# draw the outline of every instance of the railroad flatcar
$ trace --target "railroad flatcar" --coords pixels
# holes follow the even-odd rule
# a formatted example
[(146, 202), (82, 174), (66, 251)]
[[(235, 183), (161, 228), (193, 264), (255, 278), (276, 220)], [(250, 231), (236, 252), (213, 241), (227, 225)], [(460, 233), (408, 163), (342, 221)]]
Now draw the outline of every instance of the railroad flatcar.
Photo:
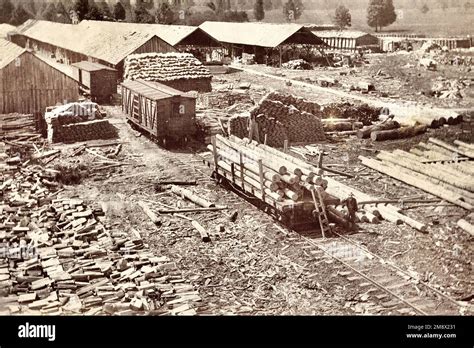
[(183, 92), (156, 82), (140, 80), (126, 80), (121, 84), (122, 104), (122, 110), (126, 115), (128, 120), (138, 129), (147, 133), (153, 138), (166, 146), (168, 142), (186, 143), (197, 131), (195, 113), (196, 105), (196, 97), (192, 94), (188, 92)]

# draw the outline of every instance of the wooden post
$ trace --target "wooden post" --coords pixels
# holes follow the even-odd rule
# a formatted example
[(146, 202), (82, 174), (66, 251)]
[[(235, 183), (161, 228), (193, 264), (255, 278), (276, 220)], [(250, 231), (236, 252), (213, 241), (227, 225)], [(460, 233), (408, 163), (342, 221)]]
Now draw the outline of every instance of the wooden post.
[(213, 148), (213, 155), (215, 168), (215, 172), (218, 173), (218, 160), (217, 151), (216, 140), (215, 136), (212, 136), (211, 139), (212, 144)]
[(235, 163), (231, 163), (231, 170), (232, 180), (234, 184), (235, 182), (235, 166), (234, 168)]
[(261, 159), (258, 160), (259, 171), (260, 183), (260, 187), (262, 194), (262, 201), (265, 202), (265, 190), (264, 179), (263, 168), (263, 164)]
[(284, 152), (287, 153), (288, 153), (288, 141), (286, 138), (284, 141)]
[(317, 162), (317, 166), (318, 168), (322, 168), (323, 156), (323, 151), (320, 151), (318, 154)]
[(279, 50), (279, 66), (281, 69), (282, 65), (282, 50), (280, 45)]
[(267, 133), (265, 133), (264, 138), (264, 145), (267, 145)]
[(244, 168), (243, 161), (242, 152), (239, 151), (239, 158), (240, 166), (241, 182), (242, 186), (241, 186), (243, 191), (245, 191), (245, 187), (244, 172)]

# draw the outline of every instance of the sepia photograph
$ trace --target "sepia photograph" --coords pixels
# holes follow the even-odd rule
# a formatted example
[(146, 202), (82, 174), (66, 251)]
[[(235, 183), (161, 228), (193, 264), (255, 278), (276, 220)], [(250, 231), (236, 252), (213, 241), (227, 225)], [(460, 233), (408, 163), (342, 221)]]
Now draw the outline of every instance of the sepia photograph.
[[(151, 329), (169, 317), (229, 317), (306, 318), (319, 322), (333, 316), (343, 329), (345, 320), (401, 320), (393, 338), (414, 344), (441, 343), (453, 346), (474, 338), (452, 320), (472, 320), (474, 313), (474, 109), (473, 68), (474, 0), (0, 0), (0, 313), (2, 321), (17, 323), (6, 334), (21, 342), (52, 342), (70, 339), (60, 327), (62, 320), (95, 317), (80, 323), (98, 331), (96, 320), (130, 320), (121, 328), (145, 317)], [(57, 327), (41, 320), (57, 319)]]

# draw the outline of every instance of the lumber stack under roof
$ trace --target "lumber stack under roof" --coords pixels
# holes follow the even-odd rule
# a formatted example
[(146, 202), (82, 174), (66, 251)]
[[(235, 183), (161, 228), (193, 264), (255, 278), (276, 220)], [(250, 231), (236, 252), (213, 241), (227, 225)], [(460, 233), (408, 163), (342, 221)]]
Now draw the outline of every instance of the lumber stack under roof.
[(372, 159), (361, 156), (359, 157), (364, 165), (408, 184), (414, 186), (468, 210), (473, 210), (474, 202), (474, 165), (472, 161), (474, 157), (474, 145), (457, 140), (450, 144), (435, 138), (430, 138), (427, 143), (420, 143), (408, 152), (401, 150), (396, 150), (392, 152), (382, 151), (377, 155), (377, 159)]
[(148, 81), (169, 81), (183, 79), (211, 79), (210, 71), (196, 58), (192, 54), (186, 53), (144, 53), (142, 54), (135, 54), (129, 55), (125, 61), (125, 79), (135, 80), (140, 79)]

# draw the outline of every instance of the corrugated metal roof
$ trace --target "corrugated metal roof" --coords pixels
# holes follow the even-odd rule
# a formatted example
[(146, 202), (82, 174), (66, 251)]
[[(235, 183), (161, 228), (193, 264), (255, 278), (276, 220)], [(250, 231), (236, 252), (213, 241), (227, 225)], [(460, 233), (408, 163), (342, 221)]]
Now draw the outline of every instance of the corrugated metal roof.
[(138, 93), (147, 98), (154, 100), (164, 99), (179, 96), (191, 98), (195, 98), (196, 97), (188, 93), (177, 90), (165, 85), (156, 82), (140, 80), (125, 80), (122, 84), (124, 87)]
[(16, 30), (16, 27), (12, 25), (5, 23), (1, 24), (0, 25), (0, 38), (6, 38), (7, 34), (8, 33)]
[(325, 30), (323, 31), (315, 31), (316, 35), (322, 38), (342, 38), (355, 39), (368, 35), (372, 35), (370, 34), (365, 32), (359, 31), (351, 31), (347, 30), (341, 31), (329, 30)]
[(95, 71), (106, 70), (116, 71), (116, 69), (97, 63), (93, 62), (85, 61), (75, 63), (71, 64), (71, 65), (80, 69), (83, 70), (91, 72)]
[(16, 30), (20, 33), (33, 39), (88, 56), (103, 60), (111, 64), (115, 65), (122, 61), (126, 56), (132, 53), (151, 39), (156, 35), (147, 31), (143, 31), (131, 30), (127, 27), (116, 27), (112, 30), (97, 30), (95, 26), (81, 25), (65, 24), (53, 22), (34, 20), (29, 20)]
[(21, 55), (26, 51), (25, 49), (9, 41), (0, 38), (0, 69), (4, 67), (10, 63), (15, 59)]
[(311, 38), (314, 44), (321, 44), (322, 42), (318, 37), (302, 25), (294, 24), (281, 24), (248, 22), (240, 23), (206, 21), (202, 24), (199, 27), (211, 36), (221, 42), (245, 45), (265, 47), (273, 48), (278, 46), (287, 40), (295, 34), (299, 32), (303, 32), (313, 36)]

